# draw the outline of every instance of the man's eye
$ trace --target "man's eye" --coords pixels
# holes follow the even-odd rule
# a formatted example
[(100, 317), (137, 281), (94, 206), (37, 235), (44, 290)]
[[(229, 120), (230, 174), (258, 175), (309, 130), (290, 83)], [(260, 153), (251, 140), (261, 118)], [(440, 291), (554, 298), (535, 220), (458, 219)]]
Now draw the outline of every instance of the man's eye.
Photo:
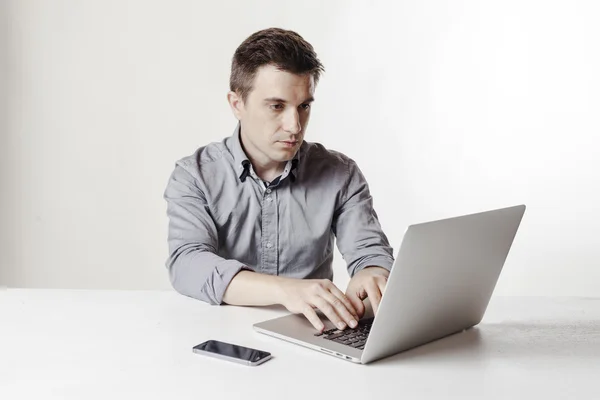
[(306, 104), (302, 104), (301, 107), (303, 110), (307, 110), (311, 108), (310, 107), (311, 105), (307, 103)]
[(276, 110), (281, 110), (283, 109), (283, 105), (281, 104), (274, 104), (270, 106), (271, 109)]

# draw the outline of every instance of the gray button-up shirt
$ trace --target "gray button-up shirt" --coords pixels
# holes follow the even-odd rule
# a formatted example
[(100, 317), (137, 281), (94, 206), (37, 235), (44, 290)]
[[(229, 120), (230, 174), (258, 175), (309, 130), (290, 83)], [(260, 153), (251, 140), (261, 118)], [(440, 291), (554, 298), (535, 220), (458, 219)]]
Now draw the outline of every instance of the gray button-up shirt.
[(366, 266), (379, 266), (390, 270), (393, 262), (392, 250), (378, 220), (366, 180), (354, 161), (339, 152), (328, 150), (320, 144), (304, 142), (294, 158), (288, 162), (281, 176), (267, 185), (255, 173), (241, 145), (238, 125), (233, 135), (218, 143), (211, 143), (177, 162), (164, 194), (169, 220), (168, 242), (170, 255), (166, 263), (173, 287), (182, 294), (213, 304), (221, 304), (227, 285), (241, 269), (246, 269), (261, 273), (297, 278), (333, 278), (332, 267), (334, 236), (351, 276)]

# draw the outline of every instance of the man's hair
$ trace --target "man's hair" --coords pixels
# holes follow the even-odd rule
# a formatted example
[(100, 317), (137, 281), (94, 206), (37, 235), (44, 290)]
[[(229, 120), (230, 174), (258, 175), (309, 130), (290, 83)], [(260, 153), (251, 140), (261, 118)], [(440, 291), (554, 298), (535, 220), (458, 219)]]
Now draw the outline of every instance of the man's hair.
[(238, 47), (233, 56), (230, 79), (230, 90), (236, 92), (245, 102), (253, 87), (253, 83), (257, 70), (264, 65), (272, 65), (281, 70), (299, 75), (312, 74), (316, 86), (324, 69), (311, 44), (304, 40), (300, 35), (295, 32), (278, 28), (270, 28), (254, 33), (249, 37)]

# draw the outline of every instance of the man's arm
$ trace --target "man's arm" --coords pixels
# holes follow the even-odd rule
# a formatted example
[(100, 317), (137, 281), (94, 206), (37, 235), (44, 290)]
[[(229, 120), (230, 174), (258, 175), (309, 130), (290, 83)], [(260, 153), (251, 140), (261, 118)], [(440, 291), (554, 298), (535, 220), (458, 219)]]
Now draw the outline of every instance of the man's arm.
[(167, 213), (169, 220), (168, 234), (169, 256), (167, 264), (172, 285), (181, 294), (201, 300), (214, 305), (222, 304), (224, 293), (228, 285), (235, 275), (242, 270), (251, 268), (236, 260), (227, 260), (217, 255), (218, 237), (217, 229), (208, 211), (208, 205), (204, 194), (200, 189), (194, 177), (181, 165), (177, 165), (170, 178), (164, 196), (167, 203)]
[(280, 277), (245, 271), (240, 271), (231, 282), (225, 293), (224, 300), (227, 304), (238, 305), (259, 305), (281, 304), (293, 313), (303, 314), (317, 330), (322, 331), (324, 326), (314, 309), (318, 309), (341, 330), (349, 326), (353, 328), (357, 326), (358, 314), (349, 299), (331, 281), (324, 279), (318, 279), (306, 280)]
[(357, 313), (345, 295), (328, 280), (301, 280), (268, 275), (252, 272), (250, 268), (237, 260), (227, 260), (217, 255), (218, 231), (208, 211), (207, 201), (194, 178), (186, 169), (178, 164), (171, 176), (164, 195), (168, 204), (167, 211), (169, 219), (169, 246), (170, 256), (167, 262), (173, 287), (182, 294), (216, 305), (225, 303), (235, 305), (261, 305), (282, 304), (291, 312), (303, 313), (318, 330), (322, 330), (323, 326), (314, 309), (319, 308), (329, 319), (342, 329), (347, 325), (356, 326)]
[(369, 297), (374, 310), (376, 312), (390, 271), (394, 261), (391, 247), (386, 236), (383, 232), (374, 208), (368, 185), (362, 173), (354, 161), (350, 160), (348, 165), (346, 185), (341, 195), (341, 204), (334, 217), (333, 228), (337, 238), (337, 245), (347, 264), (348, 272), (352, 278), (349, 284), (346, 294), (362, 317), (364, 310), (362, 302), (365, 297)]

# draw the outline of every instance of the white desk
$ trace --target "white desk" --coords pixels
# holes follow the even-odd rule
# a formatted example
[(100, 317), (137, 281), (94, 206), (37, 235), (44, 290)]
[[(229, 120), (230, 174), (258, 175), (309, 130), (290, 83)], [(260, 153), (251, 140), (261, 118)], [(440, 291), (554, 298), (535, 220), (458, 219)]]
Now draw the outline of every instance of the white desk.
[[(253, 332), (252, 323), (283, 314), (285, 310), (278, 308), (215, 307), (169, 292), (45, 290), (9, 290), (0, 290), (0, 398), (4, 400), (25, 398), (96, 399), (285, 399), (430, 399), (458, 398), (463, 399), (600, 399), (600, 298), (493, 298), (483, 322), (477, 328), (365, 366), (358, 365)], [(192, 354), (191, 347), (207, 339), (218, 339), (273, 352), (275, 358), (259, 367), (248, 367)]]

